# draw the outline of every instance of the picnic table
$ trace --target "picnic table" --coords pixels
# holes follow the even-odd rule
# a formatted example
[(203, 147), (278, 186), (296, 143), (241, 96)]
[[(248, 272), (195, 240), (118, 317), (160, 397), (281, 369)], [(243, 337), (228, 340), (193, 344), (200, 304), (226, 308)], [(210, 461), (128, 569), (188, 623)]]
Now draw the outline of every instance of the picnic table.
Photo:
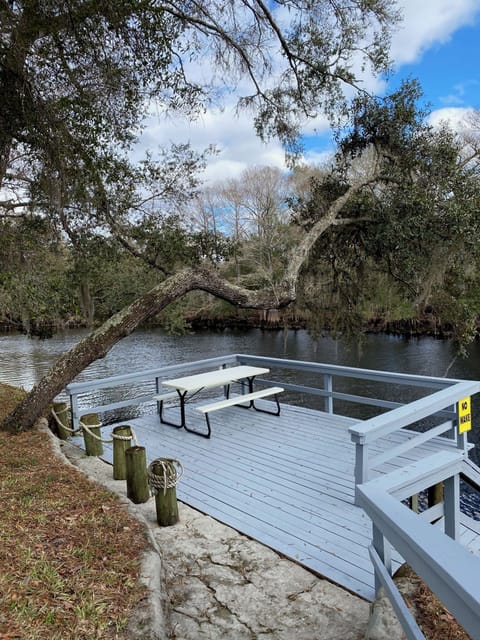
[[(154, 398), (159, 404), (160, 422), (178, 428), (183, 428), (188, 431), (209, 438), (211, 433), (211, 428), (208, 413), (234, 405), (280, 415), (280, 409), (277, 398), (277, 410), (273, 412), (255, 407), (255, 400), (264, 397), (279, 393), (284, 390), (279, 387), (266, 388), (253, 392), (255, 378), (260, 375), (268, 373), (270, 369), (254, 366), (240, 365), (168, 380), (162, 382), (163, 386), (175, 390), (172, 392), (158, 395)], [(203, 390), (224, 386), (225, 399), (197, 407), (197, 410), (205, 414), (207, 425), (207, 432), (200, 431), (188, 426), (186, 421), (185, 404)], [(163, 401), (176, 396), (179, 400), (180, 410), (180, 423), (175, 423), (165, 419), (163, 415)], [(230, 385), (237, 382), (245, 382), (248, 386), (248, 392), (234, 397), (230, 397)]]

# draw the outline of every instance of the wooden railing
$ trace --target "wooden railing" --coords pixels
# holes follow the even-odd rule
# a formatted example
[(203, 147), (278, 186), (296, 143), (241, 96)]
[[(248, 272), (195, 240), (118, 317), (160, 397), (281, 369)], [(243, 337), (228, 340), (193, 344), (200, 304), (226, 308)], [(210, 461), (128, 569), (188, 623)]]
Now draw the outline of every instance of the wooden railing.
[[(370, 554), (375, 572), (376, 592), (382, 585), (391, 602), (408, 640), (424, 640), (424, 636), (398, 590), (391, 576), (391, 548), (394, 548), (440, 599), (474, 640), (480, 638), (480, 584), (476, 576), (480, 575), (480, 559), (455, 542), (460, 538), (460, 474), (474, 481), (480, 478), (475, 466), (468, 459), (467, 433), (458, 433), (458, 420), (455, 409), (461, 400), (480, 391), (480, 383), (475, 381), (463, 381), (382, 415), (352, 426), (349, 430), (356, 447), (355, 479), (356, 483), (356, 503), (363, 508), (370, 517), (373, 525), (373, 538)], [(431, 439), (449, 432), (451, 448), (423, 458), (418, 461), (372, 479), (372, 472), (386, 462)], [(370, 456), (369, 451), (376, 441), (425, 418), (441, 415), (448, 407), (453, 417), (425, 433), (415, 434), (408, 440), (380, 454)], [(438, 483), (443, 483), (443, 501), (419, 514), (408, 509), (402, 501)], [(443, 531), (430, 523), (443, 518)]]
[[(408, 640), (424, 640), (424, 636), (398, 590), (391, 576), (391, 548), (396, 549), (404, 560), (438, 597), (474, 640), (480, 640), (480, 559), (456, 542), (459, 527), (458, 510), (459, 475), (464, 465), (465, 452), (458, 450), (440, 452), (405, 467), (357, 486), (358, 503), (371, 518), (373, 525), (373, 540), (370, 552), (375, 572), (376, 592), (382, 585), (390, 600)], [(408, 496), (439, 482), (444, 482), (444, 531), (428, 523), (439, 513), (417, 514), (407, 508), (402, 502)]]
[[(346, 402), (358, 405), (369, 405), (383, 410), (399, 408), (404, 404), (383, 398), (366, 396), (338, 391), (337, 386), (338, 381), (348, 379), (370, 381), (374, 383), (423, 389), (427, 391), (447, 388), (459, 381), (449, 379), (364, 369), (342, 366), (242, 354), (231, 354), (177, 365), (170, 365), (138, 372), (119, 375), (101, 379), (69, 384), (66, 389), (70, 399), (74, 424), (78, 425), (79, 414), (89, 412), (102, 412), (150, 403), (154, 395), (159, 393), (162, 379), (176, 377), (180, 374), (239, 364), (248, 364), (269, 367), (276, 379), (257, 378), (257, 385), (274, 386), (280, 384), (288, 392), (324, 398), (323, 409), (329, 413), (334, 413), (338, 401)], [(303, 385), (285, 380), (284, 371), (310, 373), (315, 381), (315, 385)], [(100, 392), (108, 395), (107, 390), (111, 391), (109, 399), (99, 402), (97, 397)], [(132, 388), (137, 390), (131, 395)]]
[[(148, 370), (70, 384), (65, 388), (70, 400), (73, 428), (77, 429), (81, 415), (88, 413), (97, 413), (102, 414), (124, 408), (155, 403), (154, 396), (160, 393), (163, 379), (176, 377), (180, 374), (218, 367), (235, 365), (237, 361), (235, 356), (231, 355), (175, 365), (170, 365)], [(113, 392), (107, 401), (98, 402), (98, 393), (109, 389)], [(133, 395), (128, 395), (133, 386), (138, 391)]]
[[(449, 387), (407, 404), (389, 412), (352, 426), (349, 430), (352, 441), (356, 444), (355, 481), (357, 485), (369, 480), (372, 469), (377, 468), (385, 462), (411, 449), (420, 445), (433, 438), (448, 432), (453, 446), (467, 450), (467, 433), (457, 434), (455, 427), (457, 421), (455, 408), (459, 400), (480, 392), (480, 383), (475, 381), (457, 382)], [(413, 424), (425, 418), (436, 416), (448, 415), (449, 412), (451, 419), (442, 423), (424, 433), (417, 434), (412, 431), (412, 437), (407, 441), (380, 454), (370, 457), (369, 450), (375, 441)], [(451, 408), (446, 415), (443, 410), (447, 407)]]

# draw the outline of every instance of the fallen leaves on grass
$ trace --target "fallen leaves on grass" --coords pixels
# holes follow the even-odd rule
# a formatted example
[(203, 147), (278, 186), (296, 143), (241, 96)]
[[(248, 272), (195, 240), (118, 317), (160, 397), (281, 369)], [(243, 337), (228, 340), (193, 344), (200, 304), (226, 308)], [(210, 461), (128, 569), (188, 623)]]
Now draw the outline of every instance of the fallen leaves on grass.
[[(32, 640), (83, 639), (118, 639), (126, 637), (124, 633), (129, 617), (146, 592), (138, 581), (140, 556), (146, 544), (144, 528), (124, 510), (115, 496), (97, 485), (56, 456), (46, 435), (35, 430), (15, 435), (0, 432), (0, 494), (3, 500), (0, 515), (0, 640), (15, 638)], [(12, 388), (0, 384), (0, 418), (13, 408)]]
[(431, 591), (423, 581), (419, 580), (418, 586), (411, 598), (416, 611), (417, 621), (421, 627), (425, 637), (429, 640), (471, 640), (470, 637), (458, 623), (452, 614), (446, 609), (442, 603)]

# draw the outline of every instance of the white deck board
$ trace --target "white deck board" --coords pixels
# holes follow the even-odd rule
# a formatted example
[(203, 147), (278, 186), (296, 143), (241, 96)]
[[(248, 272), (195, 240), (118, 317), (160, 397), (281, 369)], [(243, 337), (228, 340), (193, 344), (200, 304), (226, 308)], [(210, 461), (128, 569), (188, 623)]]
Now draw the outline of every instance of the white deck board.
[[(157, 413), (122, 422), (133, 425), (140, 445), (146, 446), (148, 461), (161, 457), (174, 457), (182, 462), (185, 472), (177, 488), (179, 499), (270, 547), (345, 588), (367, 599), (374, 598), (373, 570), (367, 549), (371, 541), (371, 522), (362, 510), (354, 505), (353, 469), (355, 453), (347, 429), (356, 420), (300, 407), (282, 404), (281, 416), (275, 416), (235, 407), (226, 408), (211, 415), (212, 437), (208, 439), (160, 423)], [(395, 468), (448, 445), (438, 439), (383, 465), (377, 472)], [(204, 429), (206, 419), (190, 404), (186, 404), (187, 423), (197, 429)], [(404, 441), (410, 434), (402, 431), (376, 444), (373, 450), (378, 452)], [(462, 527), (462, 537), (470, 548), (477, 548), (480, 537)], [(178, 407), (166, 407), (165, 415), (178, 421)], [(111, 459), (111, 447), (106, 448), (105, 459)], [(272, 406), (272, 402), (260, 401), (265, 406)]]

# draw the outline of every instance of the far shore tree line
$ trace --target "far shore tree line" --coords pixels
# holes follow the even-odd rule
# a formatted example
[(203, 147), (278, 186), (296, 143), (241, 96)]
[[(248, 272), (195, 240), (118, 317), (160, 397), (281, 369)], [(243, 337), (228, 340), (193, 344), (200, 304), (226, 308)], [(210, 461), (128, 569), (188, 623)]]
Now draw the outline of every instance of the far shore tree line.
[[(384, 99), (358, 99), (351, 118), (355, 124), (338, 143), (337, 154), (320, 166), (297, 166), (287, 173), (269, 166), (252, 166), (237, 177), (206, 186), (201, 184), (201, 160), (187, 193), (179, 187), (163, 202), (145, 197), (132, 222), (106, 229), (90, 218), (67, 231), (55, 217), (33, 207), (0, 217), (0, 324), (35, 337), (48, 337), (59, 328), (75, 326), (96, 327), (149, 290), (160, 280), (184, 268), (206, 267), (239, 286), (254, 290), (280, 291), (288, 270), (290, 258), (304, 232), (328, 217), (330, 206), (358, 184), (362, 185), (335, 216), (311, 250), (298, 280), (296, 301), (282, 315), (269, 313), (272, 318), (298, 319), (314, 332), (326, 329), (351, 332), (366, 326), (384, 327), (403, 321), (428, 320), (447, 328), (463, 343), (474, 336), (478, 325), (480, 272), (478, 242), (480, 183), (478, 156), (480, 118), (473, 115), (461, 134), (445, 127), (434, 129), (427, 124), (428, 112), (420, 112), (421, 89), (414, 81)], [(246, 322), (252, 315), (200, 290), (187, 295), (150, 320), (178, 334), (188, 329), (189, 321), (217, 323)], [(256, 313), (259, 323), (269, 318), (268, 313)]]
[[(184, 4), (171, 0), (119, 0), (114, 3), (21, 0), (0, 5), (0, 315), (31, 332), (55, 319), (80, 319), (96, 329), (62, 357), (3, 423), (4, 429), (27, 429), (71, 379), (139, 325), (161, 314), (172, 330), (179, 328), (186, 308), (211, 307), (213, 298), (236, 309), (280, 310), (294, 307), (307, 316), (313, 331), (327, 325), (339, 331), (359, 331), (366, 317), (416, 317), (429, 312), (450, 323), (460, 344), (472, 338), (479, 313), (479, 118), (474, 115), (464, 134), (429, 126), (419, 84), (411, 79), (387, 97), (371, 96), (362, 89), (360, 69), (379, 76), (389, 70), (389, 37), (402, 19), (395, 0), (318, 0), (220, 0)], [(200, 173), (213, 149), (198, 152), (182, 143), (133, 163), (131, 151), (149, 111), (181, 115), (189, 122), (223, 97), (237, 95), (237, 108), (249, 111), (260, 139), (279, 138), (292, 168), (287, 176), (272, 167), (255, 167), (238, 178), (205, 188)], [(320, 114), (327, 115), (336, 133), (336, 151), (323, 167), (300, 166), (302, 124)]]

